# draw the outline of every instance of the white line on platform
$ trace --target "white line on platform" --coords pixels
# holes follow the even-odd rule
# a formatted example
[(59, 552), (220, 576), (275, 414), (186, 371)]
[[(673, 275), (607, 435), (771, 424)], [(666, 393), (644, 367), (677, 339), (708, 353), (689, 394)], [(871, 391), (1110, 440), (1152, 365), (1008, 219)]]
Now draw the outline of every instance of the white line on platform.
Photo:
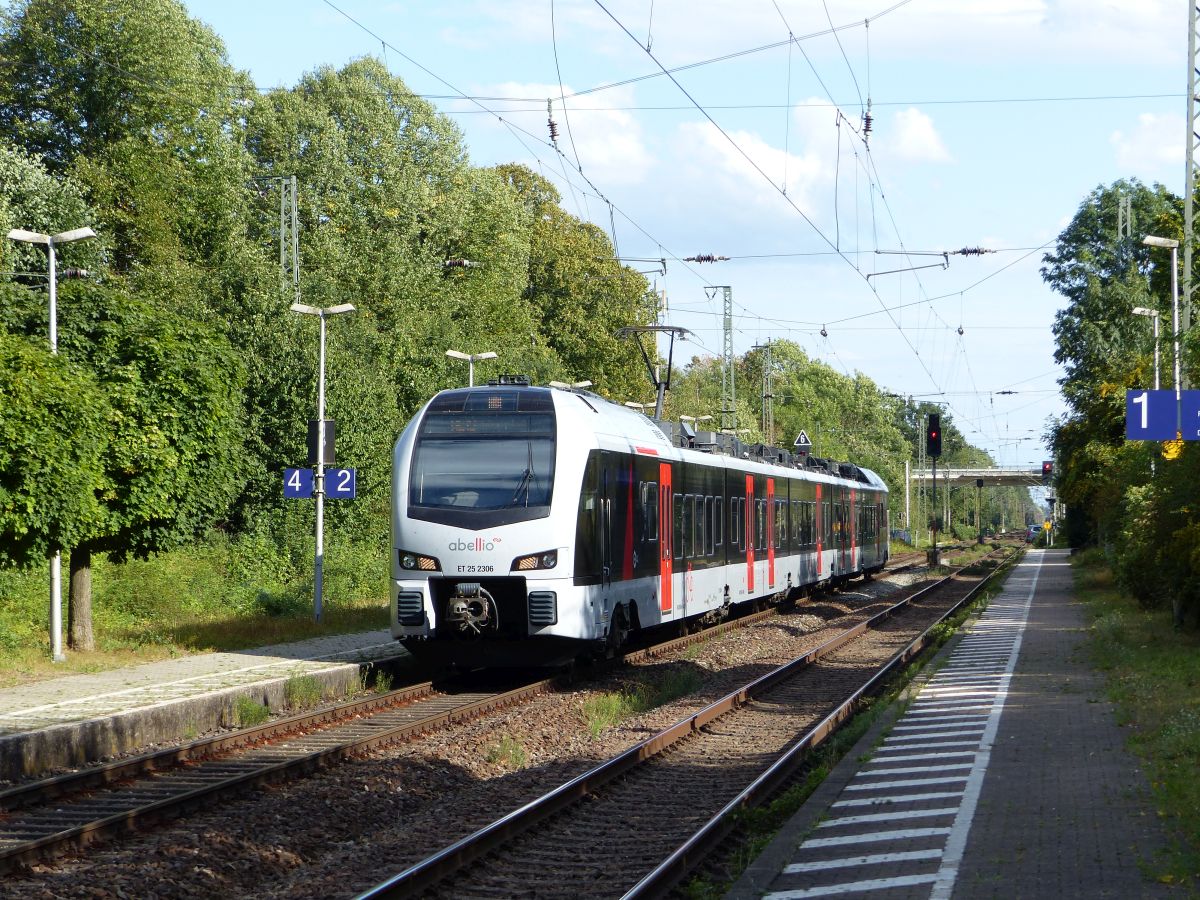
[(932, 800), (942, 800), (963, 796), (963, 791), (943, 791), (904, 795), (897, 795), (836, 801), (831, 806), (838, 808), (892, 805), (904, 803), (926, 802)]
[(843, 789), (849, 791), (858, 791), (879, 790), (902, 787), (919, 787), (953, 783), (967, 780), (968, 772), (961, 775), (920, 779), (908, 779), (889, 781), (868, 782), (860, 784), (849, 784)]
[(826, 838), (815, 838), (804, 841), (801, 845), (800, 849), (837, 846), (905, 840), (947, 835), (951, 832), (951, 827), (929, 827), (931, 828), (898, 829), (854, 835), (849, 835)]
[(899, 887), (907, 887), (930, 883), (936, 879), (935, 875), (918, 874), (890, 878), (848, 883), (790, 891), (771, 892), (764, 895), (762, 900), (806, 900), (810, 898), (833, 896), (876, 890), (882, 890)]
[(783, 870), (785, 874), (801, 874), (807, 872), (850, 867), (932, 859), (940, 857), (942, 852), (937, 849), (926, 849), (922, 850), (867, 855), (837, 859), (802, 862), (788, 865)]
[(882, 813), (848, 816), (826, 820), (819, 824), (818, 828), (826, 828), (877, 822), (890, 822), (903, 819), (910, 819), (943, 816), (956, 814), (957, 807), (906, 811), (900, 812), (893, 811)]

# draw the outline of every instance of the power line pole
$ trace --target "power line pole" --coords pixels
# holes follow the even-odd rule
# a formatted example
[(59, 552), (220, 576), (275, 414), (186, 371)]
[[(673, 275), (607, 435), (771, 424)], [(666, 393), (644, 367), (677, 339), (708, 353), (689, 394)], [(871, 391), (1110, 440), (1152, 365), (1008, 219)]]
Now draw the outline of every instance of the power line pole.
[(1200, 100), (1197, 96), (1197, 67), (1200, 63), (1197, 57), (1197, 33), (1200, 4), (1192, 1), (1189, 5), (1188, 49), (1188, 101), (1186, 155), (1182, 290), (1182, 328), (1185, 334), (1190, 328), (1192, 289), (1193, 232), (1194, 224), (1194, 195), (1196, 187), (1196, 150), (1200, 137), (1198, 122), (1200, 118)]
[(762, 409), (762, 426), (765, 442), (769, 445), (774, 444), (773, 403), (771, 342), (769, 338), (765, 345), (755, 345), (753, 349), (761, 349), (765, 351), (762, 372), (762, 393), (761, 397)]
[(711, 300), (717, 291), (723, 292), (723, 340), (721, 397), (720, 402), (721, 430), (736, 434), (737, 426), (733, 344), (732, 293), (730, 286), (718, 286), (705, 289)]

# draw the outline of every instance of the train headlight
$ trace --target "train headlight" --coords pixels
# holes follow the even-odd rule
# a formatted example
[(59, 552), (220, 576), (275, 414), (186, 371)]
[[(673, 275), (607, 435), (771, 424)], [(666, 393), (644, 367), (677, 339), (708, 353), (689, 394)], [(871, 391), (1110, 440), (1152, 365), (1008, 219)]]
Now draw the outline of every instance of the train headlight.
[(401, 568), (406, 570), (429, 571), (440, 571), (440, 562), (435, 558), (426, 556), (419, 554), (401, 550), (398, 553), (399, 563)]
[(512, 562), (511, 571), (527, 571), (551, 569), (557, 566), (557, 550), (550, 550), (517, 558)]

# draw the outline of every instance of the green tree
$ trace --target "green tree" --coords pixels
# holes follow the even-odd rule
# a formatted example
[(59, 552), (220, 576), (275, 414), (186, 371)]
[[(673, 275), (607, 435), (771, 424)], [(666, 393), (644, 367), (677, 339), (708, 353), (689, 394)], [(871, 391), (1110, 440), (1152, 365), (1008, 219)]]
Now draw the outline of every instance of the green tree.
[[(88, 509), (87, 526), (76, 529), (70, 555), (70, 601), (71, 645), (79, 649), (92, 648), (90, 572), (91, 555), (100, 552), (119, 560), (129, 555), (147, 556), (188, 541), (220, 519), (241, 485), (241, 366), (223, 336), (205, 323), (143, 303), (120, 291), (91, 284), (70, 283), (61, 290), (65, 314), (60, 327), (60, 351), (70, 365), (87, 370), (106, 402), (96, 404), (102, 415), (94, 431), (103, 438), (97, 514)], [(41, 298), (31, 291), (11, 292), (0, 317), (7, 332), (32, 338), (41, 333)]]
[[(91, 378), (69, 365), (64, 357), (51, 355), (44, 340), (37, 341), (0, 331), (0, 566), (28, 565), (88, 537), (104, 516), (98, 497), (104, 483), (103, 456), (106, 446), (104, 425), (109, 413), (105, 399)], [(0, 288), (0, 303), (9, 306), (22, 288)]]
[[(95, 224), (96, 216), (85, 200), (82, 187), (71, 178), (51, 175), (39, 159), (0, 139), (0, 234), (6, 235), (13, 227), (49, 234)], [(30, 283), (43, 283), (48, 268), (44, 247), (4, 239), (0, 246), (0, 268), (10, 271), (34, 273), (21, 279)], [(103, 259), (103, 241), (89, 241), (66, 245), (58, 250), (58, 264), (95, 269)]]

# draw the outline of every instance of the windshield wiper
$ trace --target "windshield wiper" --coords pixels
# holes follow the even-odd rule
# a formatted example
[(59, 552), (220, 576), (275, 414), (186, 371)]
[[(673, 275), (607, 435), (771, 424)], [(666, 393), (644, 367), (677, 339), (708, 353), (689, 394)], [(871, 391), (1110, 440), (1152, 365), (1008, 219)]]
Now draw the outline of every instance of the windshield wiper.
[(519, 499), (524, 495), (524, 505), (528, 507), (529, 486), (536, 476), (533, 469), (533, 459), (532, 442), (527, 441), (527, 465), (523, 472), (509, 504), (514, 505), (518, 503)]

